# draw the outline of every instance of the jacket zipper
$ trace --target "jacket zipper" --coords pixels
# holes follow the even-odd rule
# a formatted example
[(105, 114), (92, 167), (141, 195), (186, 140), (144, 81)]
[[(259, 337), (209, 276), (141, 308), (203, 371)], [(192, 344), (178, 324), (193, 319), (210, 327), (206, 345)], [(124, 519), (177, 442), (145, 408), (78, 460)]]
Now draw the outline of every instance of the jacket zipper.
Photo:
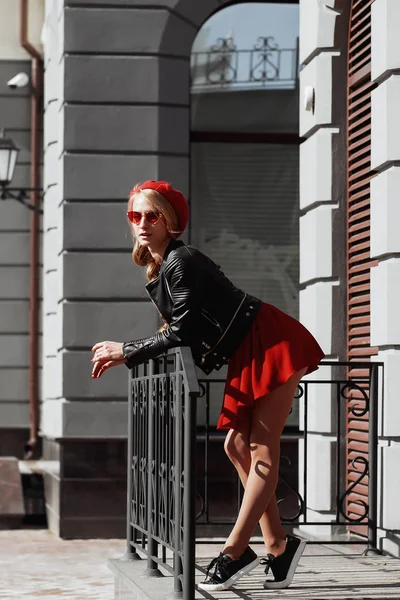
[(162, 320), (166, 323), (166, 319), (165, 318), (160, 311), (157, 305), (153, 299), (150, 293), (147, 291), (149, 297), (156, 309)]
[(219, 322), (209, 313), (205, 309), (201, 309), (201, 311), (202, 315), (214, 325), (221, 331), (223, 331), (223, 329)]
[[(247, 294), (245, 293), (242, 300), (239, 305), (233, 316), (226, 329), (215, 345), (202, 355), (201, 363), (204, 364), (207, 355), (211, 353), (215, 349), (225, 336), (230, 328), (246, 298)], [(201, 312), (205, 318), (215, 325), (222, 331), (223, 329), (221, 325), (204, 309), (201, 309)], [(172, 301), (172, 296), (169, 284), (165, 276), (165, 280), (168, 292)], [(150, 294), (149, 293), (150, 298), (158, 310), (158, 308)]]
[(212, 352), (218, 345), (220, 343), (227, 333), (236, 317), (246, 298), (247, 294), (245, 294), (242, 300), (234, 314), (226, 329), (223, 334), (212, 348), (202, 355), (201, 363), (204, 364), (206, 359), (206, 356)]

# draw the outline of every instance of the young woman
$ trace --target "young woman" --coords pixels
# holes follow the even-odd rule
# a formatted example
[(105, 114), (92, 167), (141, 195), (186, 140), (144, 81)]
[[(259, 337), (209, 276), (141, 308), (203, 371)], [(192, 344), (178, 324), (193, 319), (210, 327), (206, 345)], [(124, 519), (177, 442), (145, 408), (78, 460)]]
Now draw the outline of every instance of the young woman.
[(183, 195), (166, 182), (150, 180), (134, 187), (130, 194), (127, 215), (132, 227), (135, 242), (133, 257), (135, 263), (146, 268), (148, 281), (146, 288), (166, 325), (152, 337), (123, 343), (106, 341), (93, 345), (93, 378), (98, 378), (108, 369), (125, 363), (130, 368), (173, 347), (190, 345), (196, 365), (207, 374), (227, 363), (228, 372), (222, 409), (217, 428), (228, 430), (225, 445), (226, 453), (236, 468), (245, 490), (238, 518), (220, 554), (209, 564), (205, 581), (198, 586), (204, 590), (213, 591), (227, 589), (243, 575), (259, 564), (259, 559), (248, 543), (259, 521), (266, 548), (266, 574), (270, 568), (275, 579), (265, 581), (264, 588), (283, 588), (289, 585), (305, 545), (299, 538), (285, 534), (281, 524), (275, 494), (278, 477), (281, 434), (289, 413), (297, 386), (302, 377), (316, 369), (324, 354), (315, 339), (299, 322), (272, 306), (236, 288), (223, 274), (218, 266), (202, 253), (176, 240), (188, 224), (188, 205)]

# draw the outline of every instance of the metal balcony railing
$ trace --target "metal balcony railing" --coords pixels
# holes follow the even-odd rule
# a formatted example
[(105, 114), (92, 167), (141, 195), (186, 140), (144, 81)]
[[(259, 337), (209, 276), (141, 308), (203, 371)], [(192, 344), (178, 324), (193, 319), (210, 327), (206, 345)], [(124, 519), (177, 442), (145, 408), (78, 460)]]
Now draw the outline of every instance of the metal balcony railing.
[(259, 37), (256, 44), (250, 49), (238, 49), (232, 38), (219, 38), (215, 44), (205, 51), (192, 52), (191, 59), (191, 85), (192, 91), (203, 91), (208, 87), (211, 91), (221, 89), (230, 90), (262, 87), (267, 88), (294, 88), (298, 75), (298, 56), (297, 49), (289, 48), (280, 48), (272, 36), (267, 37)]
[(200, 392), (190, 348), (177, 348), (165, 355), (135, 368), (129, 386), (128, 439), (127, 558), (138, 557), (136, 550), (142, 550), (147, 556), (147, 572), (149, 576), (160, 576), (158, 565), (162, 566), (173, 574), (175, 592), (183, 592), (184, 600), (194, 599), (195, 529), (196, 518), (195, 509), (195, 490), (196, 400)]
[[(282, 522), (292, 526), (332, 526), (367, 531), (368, 547), (372, 550), (377, 548), (377, 493), (378, 405), (383, 393), (383, 364), (376, 362), (340, 362), (323, 360), (320, 368), (321, 378), (305, 378), (299, 384), (294, 402), (299, 404), (300, 422), (298, 431), (288, 435), (300, 441), (302, 458), (300, 465), (292, 465), (290, 459), (282, 452), (277, 496)], [(235, 476), (236, 499), (233, 518), (226, 509), (222, 519), (214, 498), (210, 496), (211, 459), (210, 454), (214, 428), (210, 424), (210, 406), (216, 395), (221, 396), (224, 380), (220, 379), (200, 380), (200, 406), (204, 405), (204, 425), (199, 437), (204, 441), (202, 455), (198, 455), (199, 471), (202, 475), (197, 484), (197, 524), (216, 526), (234, 522), (241, 503), (243, 490), (239, 478)], [(319, 433), (310, 422), (312, 412), (320, 401), (324, 403), (326, 412), (325, 427), (331, 427), (325, 433), (332, 442), (334, 450), (330, 462), (324, 466), (331, 471), (330, 510), (325, 510), (328, 518), (317, 521), (310, 519), (309, 492), (312, 481), (307, 467), (310, 454), (310, 437)], [(369, 432), (364, 436), (367, 440), (364, 451), (352, 449), (350, 459), (346, 441), (346, 421), (350, 419), (355, 429)], [(357, 505), (357, 511), (348, 505), (348, 498), (361, 487), (368, 495), (359, 494), (352, 503)], [(335, 376), (322, 376), (328, 366)], [(231, 495), (233, 490), (232, 482), (225, 481)], [(349, 466), (353, 471), (350, 483), (347, 477)], [(326, 539), (320, 543), (337, 543)], [(326, 489), (319, 492), (326, 497)], [(293, 468), (298, 469), (293, 478)], [(352, 543), (351, 539), (346, 539), (346, 543)], [(293, 479), (299, 485), (293, 486)], [(353, 543), (361, 543), (358, 538)]]
[[(197, 379), (189, 348), (179, 348), (135, 368), (129, 383), (128, 440), (127, 558), (139, 558), (138, 551), (146, 555), (148, 576), (160, 576), (159, 565), (173, 574), (176, 593), (183, 593), (184, 600), (193, 600), (195, 591), (195, 558), (196, 524), (216, 526), (233, 520), (212, 517), (212, 506), (208, 478), (212, 464), (209, 451), (211, 442), (210, 407), (215, 391), (220, 401), (223, 379)], [(298, 475), (300, 491), (287, 483), (283, 467), (281, 471), (278, 501), (284, 522), (299, 526), (335, 526), (367, 529), (368, 550), (375, 551), (377, 546), (377, 481), (378, 407), (383, 388), (383, 364), (374, 362), (322, 362), (322, 369), (329, 366), (334, 376), (315, 379), (306, 378), (299, 385), (296, 401), (301, 401), (299, 437), (303, 447), (303, 465), (308, 465), (309, 438), (314, 432), (309, 427), (310, 403), (329, 398), (332, 425), (329, 437), (335, 439), (333, 456), (327, 466), (334, 475), (330, 494), (333, 507), (327, 521), (310, 520), (308, 506), (309, 472), (302, 466)], [(354, 455), (351, 461), (354, 473), (350, 484), (347, 476), (349, 463), (344, 432), (348, 418), (368, 425), (368, 444), (364, 452)], [(368, 491), (366, 498), (355, 501), (359, 509), (357, 515), (348, 507), (347, 499), (361, 483)], [(196, 427), (197, 405), (206, 412), (202, 427)], [(205, 449), (196, 458), (196, 443)], [(242, 495), (237, 484), (238, 506)], [(347, 544), (352, 541), (346, 537), (342, 541)], [(333, 540), (318, 540), (324, 544)]]

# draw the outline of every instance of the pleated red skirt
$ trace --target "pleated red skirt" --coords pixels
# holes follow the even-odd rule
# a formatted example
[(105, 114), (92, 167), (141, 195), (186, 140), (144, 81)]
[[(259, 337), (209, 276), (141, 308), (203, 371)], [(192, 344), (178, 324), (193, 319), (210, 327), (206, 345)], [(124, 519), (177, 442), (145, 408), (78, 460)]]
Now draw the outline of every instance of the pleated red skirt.
[(299, 322), (270, 304), (263, 303), (250, 330), (237, 350), (228, 362), (228, 371), (221, 413), (217, 425), (217, 429), (240, 429), (240, 423), (249, 419), (254, 403), (260, 398), (270, 393), (283, 384), (295, 373), (307, 367), (307, 374), (315, 371), (324, 354), (318, 343), (310, 332)]

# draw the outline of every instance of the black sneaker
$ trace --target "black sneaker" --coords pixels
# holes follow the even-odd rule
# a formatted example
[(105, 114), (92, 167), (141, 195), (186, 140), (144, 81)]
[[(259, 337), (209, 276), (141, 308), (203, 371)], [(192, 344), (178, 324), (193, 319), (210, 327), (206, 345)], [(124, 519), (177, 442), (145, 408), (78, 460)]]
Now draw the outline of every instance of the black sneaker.
[(288, 587), (292, 581), (297, 565), (307, 543), (294, 536), (288, 535), (286, 539), (287, 543), (284, 553), (276, 557), (269, 553), (266, 558), (262, 560), (262, 564), (266, 564), (265, 571), (266, 575), (271, 570), (274, 576), (274, 581), (264, 581), (264, 589), (282, 589)]
[(255, 552), (249, 546), (239, 558), (234, 560), (225, 554), (221, 553), (211, 561), (207, 568), (207, 574), (205, 579), (202, 583), (198, 584), (199, 589), (207, 591), (218, 591), (227, 589), (233, 585), (240, 577), (248, 573), (258, 565), (260, 561)]

